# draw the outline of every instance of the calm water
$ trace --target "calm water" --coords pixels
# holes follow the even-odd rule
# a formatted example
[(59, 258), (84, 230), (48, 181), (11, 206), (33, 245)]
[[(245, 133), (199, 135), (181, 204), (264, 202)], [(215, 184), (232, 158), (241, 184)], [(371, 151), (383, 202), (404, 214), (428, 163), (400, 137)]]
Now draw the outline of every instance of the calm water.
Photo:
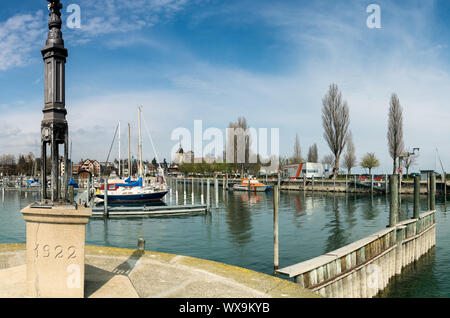
[[(264, 194), (253, 194), (224, 192), (219, 189), (219, 209), (215, 208), (213, 190), (211, 197), (213, 201), (211, 212), (207, 215), (151, 218), (141, 217), (121, 219), (113, 218), (106, 220), (94, 218), (87, 224), (86, 236), (87, 244), (131, 248), (135, 248), (139, 237), (146, 239), (146, 249), (155, 251), (185, 255), (207, 259), (247, 268), (269, 274), (273, 272), (273, 212), (272, 193)], [(326, 253), (385, 228), (389, 218), (389, 201), (385, 195), (324, 194), (320, 193), (282, 192), (280, 196), (279, 221), (279, 257), (280, 267), (288, 266)], [(401, 278), (392, 283), (382, 296), (389, 297), (450, 297), (450, 223), (442, 197), (437, 196), (437, 247), (419, 262), (407, 268)], [(37, 193), (30, 193), (0, 190), (1, 201), (0, 208), (0, 243), (25, 242), (25, 224), (19, 210), (37, 199)], [(412, 218), (413, 210), (412, 196), (403, 196), (400, 219)], [(200, 203), (199, 189), (195, 185), (195, 203)], [(174, 203), (175, 195), (167, 195), (167, 204)], [(188, 186), (187, 204), (191, 204), (191, 187)], [(184, 200), (181, 187), (178, 196), (179, 204)], [(422, 211), (426, 210), (426, 197), (422, 197)]]

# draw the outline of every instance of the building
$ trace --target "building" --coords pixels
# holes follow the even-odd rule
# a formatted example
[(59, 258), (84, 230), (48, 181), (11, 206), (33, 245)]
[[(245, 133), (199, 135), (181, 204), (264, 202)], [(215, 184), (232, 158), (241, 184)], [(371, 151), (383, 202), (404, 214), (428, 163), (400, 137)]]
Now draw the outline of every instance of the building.
[(307, 178), (328, 178), (331, 174), (331, 170), (328, 164), (317, 163), (305, 162), (304, 163), (287, 165), (282, 168), (282, 173), (284, 178), (296, 179), (297, 178), (303, 178), (304, 175)]
[(180, 146), (178, 150), (175, 155), (175, 157), (173, 161), (173, 163), (178, 164), (189, 163), (193, 163), (194, 161), (194, 152), (192, 151), (184, 152), (180, 142)]
[(96, 160), (85, 159), (87, 160), (81, 161), (78, 165), (77, 170), (77, 174), (81, 173), (83, 171), (88, 171), (94, 176), (100, 176), (101, 172), (101, 167), (100, 163)]

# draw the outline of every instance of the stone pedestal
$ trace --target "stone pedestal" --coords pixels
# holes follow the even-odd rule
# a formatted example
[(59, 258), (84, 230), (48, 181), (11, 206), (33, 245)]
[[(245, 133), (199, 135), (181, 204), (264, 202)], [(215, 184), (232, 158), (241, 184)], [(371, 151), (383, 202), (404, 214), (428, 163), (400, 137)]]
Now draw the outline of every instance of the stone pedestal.
[(80, 206), (76, 207), (72, 205), (40, 206), (32, 204), (21, 211), (26, 222), (26, 261), (27, 265), (26, 292), (26, 297), (67, 298), (84, 298), (85, 228), (93, 211)]

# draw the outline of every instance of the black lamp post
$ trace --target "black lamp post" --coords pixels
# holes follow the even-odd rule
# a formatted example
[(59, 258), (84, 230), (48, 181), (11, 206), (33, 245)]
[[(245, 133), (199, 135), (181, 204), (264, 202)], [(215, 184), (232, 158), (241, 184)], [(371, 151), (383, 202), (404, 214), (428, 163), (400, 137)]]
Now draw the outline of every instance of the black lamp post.
[[(44, 62), (44, 107), (43, 111), (44, 117), (41, 123), (41, 156), (42, 160), (41, 173), (41, 182), (42, 188), (41, 199), (42, 203), (48, 204), (61, 203), (67, 200), (68, 169), (68, 124), (66, 118), (67, 112), (65, 106), (65, 65), (68, 54), (67, 50), (64, 46), (61, 29), (62, 24), (61, 17), (61, 13), (62, 5), (59, 0), (48, 0), (48, 8), (50, 12), (48, 25), (49, 29), (48, 36), (45, 46), (41, 51)], [(50, 147), (51, 155), (51, 195), (49, 199), (47, 193), (46, 162), (47, 154), (47, 143)], [(59, 162), (59, 145), (64, 143), (64, 175), (62, 188), (59, 184), (60, 167)]]

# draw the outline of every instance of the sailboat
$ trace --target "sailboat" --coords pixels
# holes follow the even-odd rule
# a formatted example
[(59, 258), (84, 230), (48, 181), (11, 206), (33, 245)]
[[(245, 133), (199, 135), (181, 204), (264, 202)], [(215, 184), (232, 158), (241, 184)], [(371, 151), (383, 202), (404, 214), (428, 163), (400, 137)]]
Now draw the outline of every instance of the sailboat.
[[(157, 182), (153, 184), (147, 185), (142, 177), (143, 173), (142, 158), (142, 149), (141, 126), (141, 110), (138, 106), (139, 128), (139, 144), (138, 148), (139, 156), (139, 179), (133, 182), (131, 179), (131, 169), (129, 169), (129, 177), (123, 182), (108, 183), (107, 193), (108, 201), (113, 202), (125, 202), (136, 203), (162, 200), (164, 196), (168, 193), (167, 186), (164, 181), (164, 177), (162, 178), (162, 182)], [(105, 190), (105, 186), (103, 183), (97, 191), (96, 197), (100, 199), (104, 199)], [(160, 181), (160, 177), (158, 176), (156, 181)], [(130, 145), (129, 147), (129, 153), (130, 151)]]

